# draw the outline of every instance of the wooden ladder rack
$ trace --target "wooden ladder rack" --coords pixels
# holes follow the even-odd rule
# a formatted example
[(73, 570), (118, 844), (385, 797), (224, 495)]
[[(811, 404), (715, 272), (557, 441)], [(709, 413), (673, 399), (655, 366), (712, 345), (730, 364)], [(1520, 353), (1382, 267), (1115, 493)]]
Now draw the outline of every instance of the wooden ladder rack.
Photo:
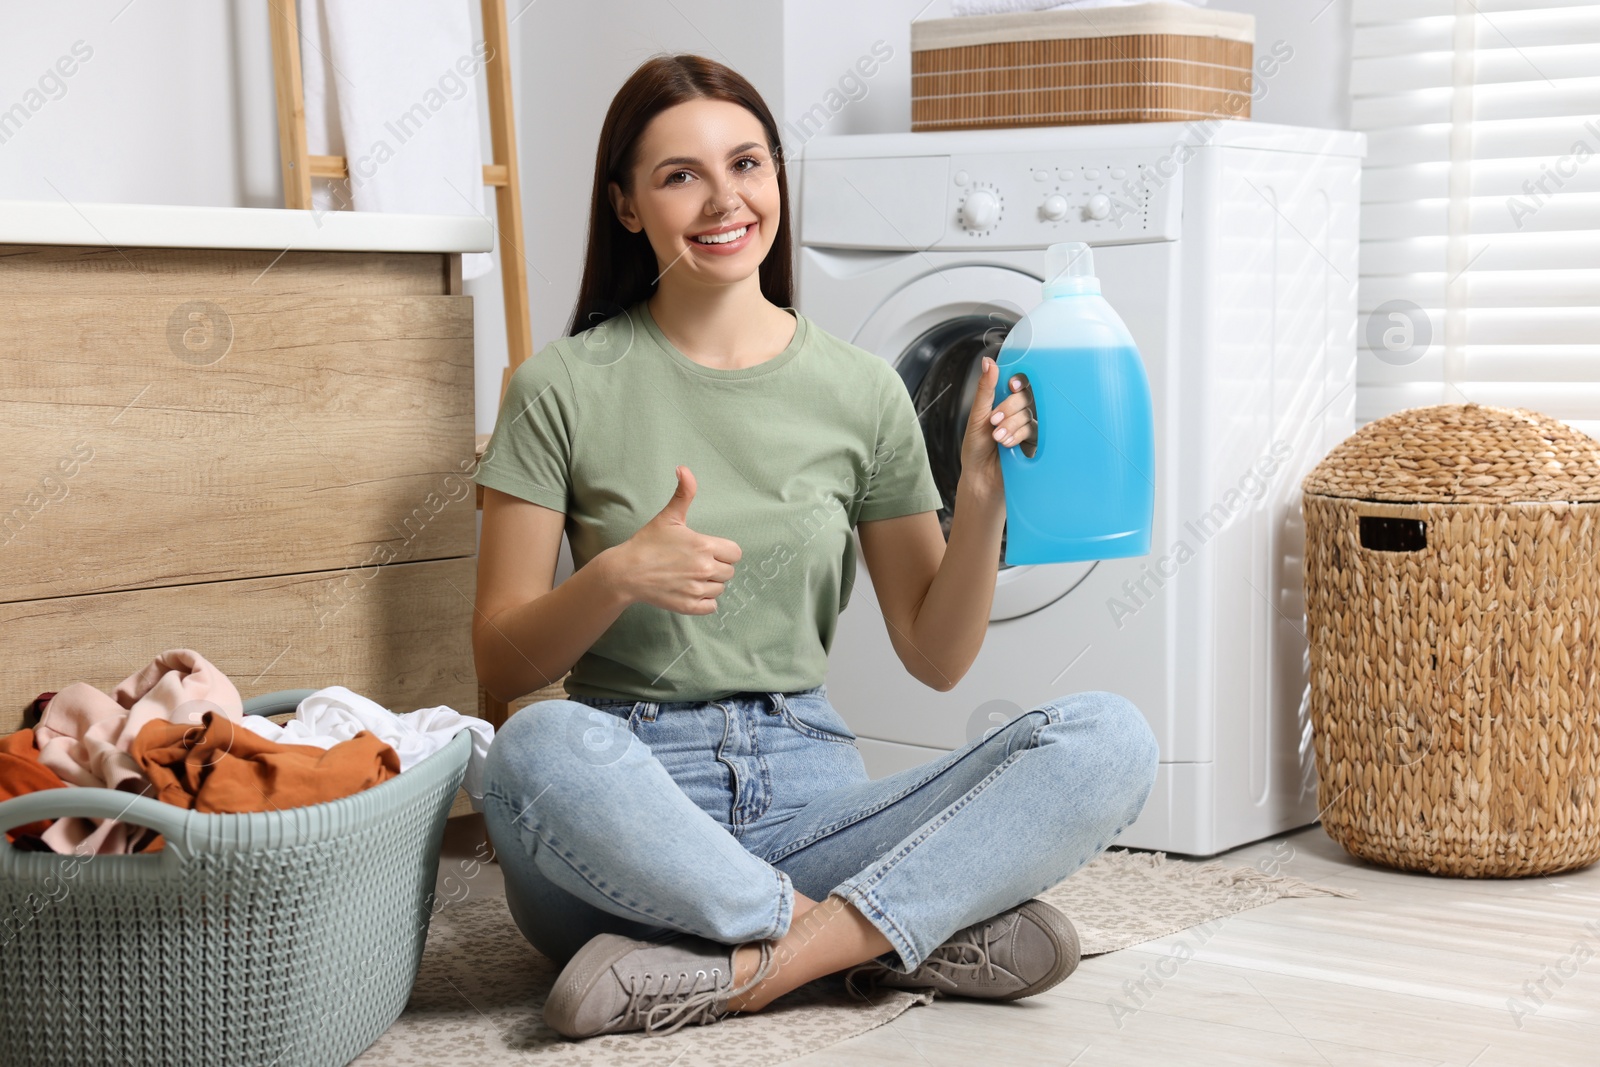
[[(501, 382), (502, 400), (513, 372), (533, 353), (526, 259), (523, 250), (524, 232), (514, 124), (513, 95), (505, 0), (481, 0), (483, 36), (489, 52), (485, 62), (492, 162), (483, 165), (483, 184), (495, 189), (498, 238), (496, 243), (504, 298), (508, 360)], [(267, 0), (269, 6), (280, 148), (280, 161), (286, 209), (312, 209), (312, 178), (347, 179), (349, 175), (346, 156), (312, 155), (308, 150), (296, 0)], [(506, 720), (510, 707), (479, 688), (481, 714), (498, 727)], [(488, 435), (477, 435), (477, 454), (481, 456)], [(482, 506), (482, 487), (477, 488), (478, 508)], [(453, 285), (459, 291), (459, 269)]]

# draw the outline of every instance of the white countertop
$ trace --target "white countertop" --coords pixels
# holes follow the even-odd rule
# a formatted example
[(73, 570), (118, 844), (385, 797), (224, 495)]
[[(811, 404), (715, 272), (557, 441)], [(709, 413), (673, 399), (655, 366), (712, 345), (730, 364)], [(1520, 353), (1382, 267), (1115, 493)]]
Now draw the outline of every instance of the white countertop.
[(491, 251), (494, 245), (493, 225), (480, 215), (423, 215), (301, 210), (0, 200), (0, 244), (297, 250), (449, 252)]

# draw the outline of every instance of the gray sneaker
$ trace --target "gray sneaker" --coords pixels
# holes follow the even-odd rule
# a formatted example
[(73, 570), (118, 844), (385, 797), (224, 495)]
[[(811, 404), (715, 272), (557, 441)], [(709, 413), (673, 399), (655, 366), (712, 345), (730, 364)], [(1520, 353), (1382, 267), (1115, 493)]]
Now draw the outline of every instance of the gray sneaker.
[(905, 989), (932, 989), (949, 995), (1007, 1001), (1028, 997), (1051, 988), (1073, 972), (1081, 959), (1078, 934), (1065, 914), (1035, 898), (1001, 915), (966, 927), (930, 953), (918, 968), (905, 975), (874, 960), (853, 968), (845, 975), (848, 988), (857, 993), (858, 975), (872, 985)]
[(726, 1001), (750, 990), (774, 970), (772, 941), (759, 942), (761, 954), (755, 974), (738, 988), (733, 988), (733, 947), (684, 933), (662, 941), (644, 941), (603, 933), (592, 938), (562, 969), (546, 1002), (543, 1014), (547, 1025), (565, 1037), (578, 1038), (642, 1029), (647, 1035), (670, 1034), (692, 1021), (701, 1025), (718, 1021), (727, 1014)]

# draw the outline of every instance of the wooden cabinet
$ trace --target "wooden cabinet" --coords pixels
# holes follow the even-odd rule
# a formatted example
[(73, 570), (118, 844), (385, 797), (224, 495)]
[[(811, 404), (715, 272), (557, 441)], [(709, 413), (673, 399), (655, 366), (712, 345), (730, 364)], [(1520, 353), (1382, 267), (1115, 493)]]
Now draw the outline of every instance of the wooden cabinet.
[(17, 728), (24, 706), (38, 694), (82, 680), (108, 691), (167, 647), (192, 647), (225, 671), (246, 697), (279, 689), (343, 684), (399, 712), (443, 703), (474, 715), (479, 704), (470, 643), (475, 545), (473, 337), (471, 299), (461, 295), (457, 253), (0, 245), (0, 734)]

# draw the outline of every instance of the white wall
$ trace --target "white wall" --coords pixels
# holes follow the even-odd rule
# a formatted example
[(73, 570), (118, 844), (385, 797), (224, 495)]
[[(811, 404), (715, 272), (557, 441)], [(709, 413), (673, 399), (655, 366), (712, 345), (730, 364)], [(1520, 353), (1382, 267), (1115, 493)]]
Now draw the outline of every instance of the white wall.
[(91, 54), (49, 99), (0, 146), (0, 198), (237, 206), (281, 206), (266, 3), (144, 2), (89, 0), (65, 6), (8, 0), (0, 5), (0, 111), (18, 102), (79, 40)]
[(1351, 0), (1212, 0), (1209, 7), (1254, 14), (1258, 55), (1270, 50), (1275, 41), (1285, 41), (1294, 51), (1268, 84), (1264, 96), (1252, 107), (1253, 120), (1316, 127), (1346, 129), (1350, 125), (1349, 68), (1351, 45)]
[[(828, 135), (909, 131), (911, 66), (910, 22), (926, 6), (924, 17), (935, 17), (942, 7), (947, 14), (948, 0), (886, 0), (788, 0), (785, 4), (785, 98), (789, 121), (795, 122), (832, 91), (837, 91), (849, 74), (857, 74), (861, 88), (846, 82), (845, 103), (822, 131)], [(878, 63), (871, 77), (861, 77), (854, 65), (867, 55), (877, 59), (872, 50), (879, 41), (889, 58)], [(797, 145), (786, 145), (792, 153)]]

